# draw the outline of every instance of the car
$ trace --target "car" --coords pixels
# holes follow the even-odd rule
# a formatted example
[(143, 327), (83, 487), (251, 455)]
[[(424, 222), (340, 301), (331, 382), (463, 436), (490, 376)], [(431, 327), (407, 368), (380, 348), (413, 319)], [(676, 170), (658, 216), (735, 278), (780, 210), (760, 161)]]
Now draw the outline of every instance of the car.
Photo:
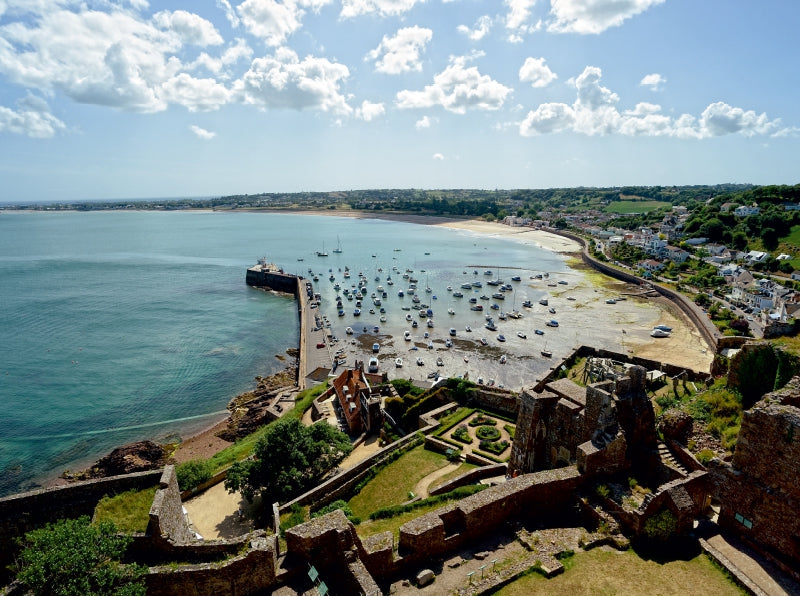
[(325, 348), (326, 344), (323, 342), (319, 342), (316, 344), (316, 348)]

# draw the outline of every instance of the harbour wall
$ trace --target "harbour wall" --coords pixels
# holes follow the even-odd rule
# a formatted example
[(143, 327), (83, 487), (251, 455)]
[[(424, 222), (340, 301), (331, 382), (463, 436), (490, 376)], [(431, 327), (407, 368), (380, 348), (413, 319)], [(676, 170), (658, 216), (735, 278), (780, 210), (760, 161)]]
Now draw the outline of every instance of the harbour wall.
[(247, 285), (264, 288), (293, 295), (298, 298), (301, 290), (300, 284), (303, 278), (292, 274), (285, 273), (281, 270), (277, 270), (269, 267), (257, 265), (247, 269), (246, 278)]

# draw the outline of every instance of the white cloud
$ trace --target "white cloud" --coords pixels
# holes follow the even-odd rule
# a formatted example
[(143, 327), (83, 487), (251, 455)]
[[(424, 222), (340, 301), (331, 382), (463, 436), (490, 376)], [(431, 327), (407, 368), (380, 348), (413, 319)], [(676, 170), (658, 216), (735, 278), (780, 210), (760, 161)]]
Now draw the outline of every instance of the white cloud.
[(235, 42), (226, 49), (220, 57), (213, 57), (203, 51), (193, 63), (185, 65), (188, 70), (193, 70), (202, 67), (213, 73), (218, 75), (222, 74), (223, 78), (227, 78), (229, 74), (224, 71), (225, 68), (233, 65), (243, 59), (251, 59), (253, 52), (244, 39), (238, 38)]
[(666, 82), (666, 78), (661, 75), (657, 73), (651, 73), (642, 78), (640, 85), (645, 87), (649, 87), (653, 91), (657, 91), (661, 90)]
[(230, 4), (229, 0), (217, 0), (217, 6), (222, 9), (226, 17), (230, 24), (234, 28), (238, 28), (240, 24), (240, 21), (235, 11)]
[(526, 27), (532, 10), (536, 4), (536, 0), (504, 0), (504, 4), (510, 9), (506, 17), (506, 28), (516, 30)]
[(432, 157), (434, 160), (443, 161), (445, 158), (443, 154), (441, 153), (434, 153)]
[(162, 86), (163, 96), (166, 101), (186, 107), (191, 112), (216, 110), (230, 101), (231, 93), (225, 86), (210, 78), (199, 79), (185, 73), (180, 73)]
[(486, 75), (482, 75), (475, 66), (467, 67), (468, 56), (451, 57), (449, 65), (441, 72), (434, 76), (434, 84), (426, 86), (422, 91), (403, 90), (397, 93), (397, 105), (401, 108), (427, 108), (439, 105), (451, 112), (463, 114), (469, 109), (495, 110), (500, 108), (512, 90)]
[(653, 6), (663, 3), (666, 0), (551, 0), (551, 14), (554, 20), (548, 24), (548, 30), (552, 32), (587, 34), (599, 34), (611, 27), (619, 26), (626, 20), (643, 12)]
[(367, 122), (369, 122), (376, 118), (385, 114), (385, 108), (383, 103), (374, 103), (364, 100), (361, 105), (356, 110), (355, 116)]
[(473, 28), (471, 29), (464, 25), (460, 25), (457, 27), (457, 31), (467, 36), (472, 41), (479, 41), (489, 33), (492, 25), (492, 20), (489, 16), (485, 15), (478, 18)]
[(49, 107), (45, 101), (32, 95), (17, 101), (17, 111), (0, 105), (0, 133), (6, 132), (24, 135), (34, 138), (51, 138), (59, 131), (63, 130), (67, 127), (63, 122), (51, 114)]
[(205, 140), (209, 140), (213, 139), (216, 135), (216, 133), (207, 130), (200, 127), (196, 125), (190, 125), (189, 129), (199, 138)]
[(551, 71), (549, 67), (545, 64), (545, 59), (528, 57), (525, 61), (519, 72), (519, 79), (523, 82), (530, 82), (534, 88), (538, 88), (545, 87), (557, 78), (557, 75)]
[(411, 10), (417, 2), (424, 2), (424, 0), (342, 0), (342, 9), (339, 16), (344, 19), (367, 14), (377, 14), (380, 16), (395, 16), (403, 14)]
[(281, 2), (274, 0), (246, 0), (236, 7), (242, 24), (249, 33), (264, 40), (265, 44), (269, 46), (279, 46), (293, 33), (301, 27), (301, 19), (305, 11), (293, 0), (285, 0)]
[(415, 128), (418, 130), (426, 129), (431, 127), (432, 123), (436, 121), (436, 119), (429, 118), (427, 115), (415, 122)]
[(530, 111), (519, 125), (519, 131), (522, 136), (531, 136), (569, 131), (589, 135), (663, 136), (699, 139), (738, 133), (748, 137), (756, 135), (784, 136), (796, 132), (781, 126), (780, 120), (770, 120), (764, 113), (760, 114), (731, 106), (723, 102), (714, 102), (706, 108), (699, 119), (685, 113), (675, 118), (663, 114), (659, 105), (645, 102), (638, 103), (633, 110), (618, 111), (616, 105), (619, 101), (619, 96), (601, 84), (602, 72), (598, 67), (587, 66), (581, 75), (573, 81), (577, 94), (575, 102), (571, 105), (563, 103), (545, 103)]
[(223, 39), (212, 23), (201, 17), (183, 10), (171, 11), (162, 11), (153, 15), (153, 21), (160, 29), (173, 31), (178, 36), (182, 43), (200, 46), (219, 45), (223, 43)]
[(397, 74), (412, 71), (422, 71), (422, 66), (420, 60), (420, 53), (425, 50), (425, 46), (432, 38), (432, 30), (414, 26), (406, 28), (399, 29), (394, 37), (384, 36), (378, 47), (372, 50), (367, 54), (366, 59), (375, 61), (375, 71), (388, 74)]
[(339, 90), (340, 84), (350, 75), (347, 66), (321, 58), (309, 56), (300, 61), (295, 52), (287, 48), (279, 48), (274, 55), (255, 59), (250, 68), (234, 86), (235, 93), (244, 103), (265, 108), (315, 109), (336, 114), (350, 115), (352, 110)]

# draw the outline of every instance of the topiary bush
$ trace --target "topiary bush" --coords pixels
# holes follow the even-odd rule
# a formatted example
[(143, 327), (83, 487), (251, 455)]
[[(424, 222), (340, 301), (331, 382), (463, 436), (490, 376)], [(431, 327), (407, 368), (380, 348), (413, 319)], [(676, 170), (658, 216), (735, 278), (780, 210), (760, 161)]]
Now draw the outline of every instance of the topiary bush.
[(476, 434), (478, 438), (482, 440), (495, 441), (500, 438), (501, 434), (499, 430), (492, 426), (485, 425), (477, 428)]

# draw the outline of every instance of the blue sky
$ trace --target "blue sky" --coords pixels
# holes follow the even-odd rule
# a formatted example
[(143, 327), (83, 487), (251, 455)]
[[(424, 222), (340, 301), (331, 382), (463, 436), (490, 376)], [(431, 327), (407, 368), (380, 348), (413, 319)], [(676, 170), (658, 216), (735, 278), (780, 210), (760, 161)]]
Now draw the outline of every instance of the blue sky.
[(800, 3), (795, 0), (541, 0), (229, 0), (150, 2), (143, 0), (0, 0), (0, 198), (2, 202), (225, 195), (243, 193), (372, 188), (541, 188), (545, 187), (738, 183), (797, 184), (800, 128), (797, 26), (800, 21)]

